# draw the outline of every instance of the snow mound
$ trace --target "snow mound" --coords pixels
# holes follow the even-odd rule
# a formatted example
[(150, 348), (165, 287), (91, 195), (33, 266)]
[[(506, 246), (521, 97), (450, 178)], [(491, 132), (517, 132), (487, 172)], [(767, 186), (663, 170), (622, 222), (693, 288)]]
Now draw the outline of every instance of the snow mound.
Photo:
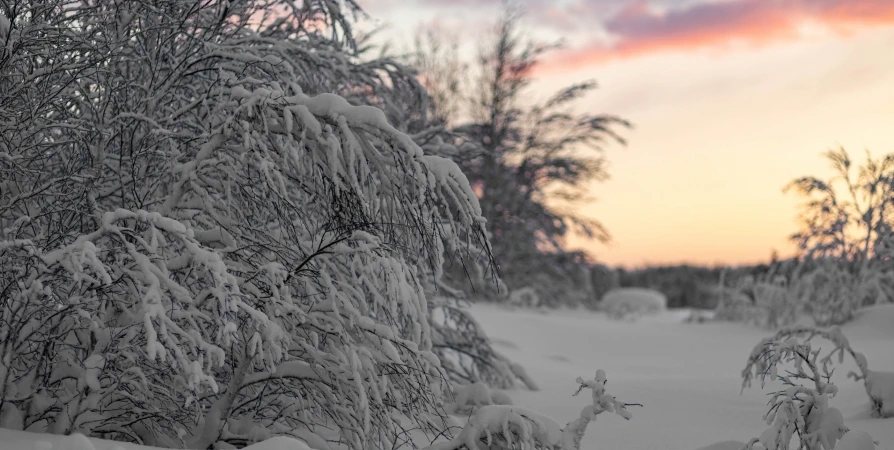
[(306, 444), (300, 440), (284, 436), (277, 436), (249, 446), (243, 450), (313, 450)]
[(894, 417), (894, 372), (879, 371), (869, 370), (865, 384), (867, 393), (871, 400), (874, 415), (882, 417)]
[(93, 444), (87, 437), (80, 433), (75, 433), (66, 437), (58, 450), (96, 450), (96, 448)]
[(871, 435), (865, 431), (854, 430), (847, 432), (835, 448), (835, 450), (875, 450), (875, 444)]
[(726, 441), (722, 441), (718, 442), (696, 449), (697, 450), (740, 450), (747, 445), (743, 442), (731, 440)]
[(490, 405), (512, 405), (511, 398), (505, 393), (499, 390), (491, 388), (482, 382), (477, 382), (469, 385), (458, 385), (453, 387), (454, 395), (453, 401), (445, 404), (445, 411), (452, 414), (467, 414), (474, 411), (483, 406)]
[(856, 317), (844, 327), (850, 329), (870, 330), (890, 337), (894, 337), (894, 303), (877, 305), (864, 308), (857, 312)]
[(522, 288), (513, 290), (509, 296), (508, 303), (513, 306), (527, 308), (536, 308), (540, 306), (542, 302), (536, 290), (530, 287), (524, 287)]
[(667, 304), (667, 299), (665, 295), (655, 290), (643, 288), (617, 288), (609, 291), (603, 296), (601, 305), (602, 309), (612, 317), (617, 318), (634, 318), (640, 315), (660, 312), (666, 310)]

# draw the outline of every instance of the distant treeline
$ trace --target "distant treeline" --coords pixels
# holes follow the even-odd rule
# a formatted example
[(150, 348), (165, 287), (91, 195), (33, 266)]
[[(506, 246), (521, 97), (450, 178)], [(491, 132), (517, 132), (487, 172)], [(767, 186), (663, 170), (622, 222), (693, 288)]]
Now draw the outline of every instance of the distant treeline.
[(668, 298), (668, 306), (672, 308), (680, 308), (684, 307), (712, 309), (717, 305), (721, 283), (726, 286), (733, 286), (746, 277), (761, 278), (771, 276), (780, 276), (788, 280), (798, 267), (799, 261), (792, 259), (763, 264), (729, 267), (708, 267), (688, 265), (658, 266), (634, 269), (614, 268), (598, 265), (592, 268), (594, 294), (598, 300), (610, 289), (618, 287), (640, 287), (654, 289), (663, 293)]

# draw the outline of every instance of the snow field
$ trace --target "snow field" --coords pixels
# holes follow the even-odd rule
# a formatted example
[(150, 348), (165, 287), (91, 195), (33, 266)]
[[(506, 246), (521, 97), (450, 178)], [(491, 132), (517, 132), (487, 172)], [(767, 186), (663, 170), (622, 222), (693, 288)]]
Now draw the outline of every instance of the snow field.
[[(586, 401), (571, 396), (576, 388), (574, 378), (604, 368), (610, 375), (607, 386), (612, 394), (627, 402), (643, 403), (644, 408), (630, 407), (633, 417), (629, 422), (609, 415), (601, 416), (588, 428), (581, 449), (660, 450), (736, 450), (730, 441), (746, 442), (767, 428), (762, 418), (766, 411), (767, 394), (777, 386), (769, 382), (764, 390), (758, 385), (740, 393), (740, 374), (753, 347), (771, 332), (737, 323), (715, 322), (701, 324), (683, 323), (690, 311), (670, 310), (632, 322), (614, 321), (602, 314), (579, 310), (561, 310), (548, 313), (518, 311), (510, 313), (494, 305), (475, 305), (472, 312), (493, 339), (496, 347), (508, 357), (524, 366), (541, 387), (541, 391), (510, 391), (514, 405), (535, 409), (563, 424), (575, 417)], [(837, 366), (832, 380), (839, 388), (839, 395), (829, 400), (829, 405), (841, 411), (846, 425), (852, 430), (868, 432), (879, 443), (878, 450), (894, 450), (894, 419), (870, 418), (868, 398), (862, 384), (847, 379), (845, 375), (857, 368), (853, 361), (846, 360)], [(884, 305), (861, 312), (855, 321), (842, 327), (852, 346), (866, 355), (871, 369), (890, 371), (894, 368), (894, 305)], [(831, 348), (831, 344), (819, 341), (822, 348)]]
[[(683, 323), (690, 311), (670, 310), (629, 322), (611, 320), (603, 314), (580, 310), (537, 311), (509, 311), (493, 305), (474, 305), (471, 311), (493, 339), (495, 347), (526, 369), (542, 390), (488, 391), (489, 401), (480, 401), (482, 386), (461, 387), (457, 410), (468, 411), (462, 403), (495, 404), (495, 412), (508, 394), (514, 405), (534, 410), (562, 425), (574, 419), (588, 402), (587, 396), (571, 396), (577, 388), (576, 377), (590, 378), (597, 368), (608, 372), (608, 391), (624, 402), (642, 403), (644, 407), (630, 407), (631, 421), (609, 414), (600, 415), (587, 429), (581, 449), (656, 450), (736, 450), (767, 427), (761, 418), (766, 411), (767, 394), (775, 388), (770, 384), (763, 390), (757, 385), (740, 393), (740, 373), (753, 346), (772, 332), (732, 322)], [(894, 450), (894, 419), (870, 418), (868, 398), (862, 384), (847, 379), (844, 374), (857, 368), (848, 358), (837, 366), (832, 380), (839, 388), (839, 395), (829, 400), (829, 405), (840, 410), (850, 431), (835, 450), (865, 450), (869, 434), (878, 443), (877, 450)], [(853, 347), (867, 356), (870, 368), (882, 371), (894, 371), (894, 305), (883, 305), (863, 310), (854, 321), (841, 328)], [(0, 450), (157, 450), (153, 448), (95, 439), (38, 434), (0, 429)], [(248, 447), (253, 450), (307, 449), (301, 442), (282, 436)]]
[[(0, 428), (0, 450), (163, 450), (157, 447), (143, 446), (93, 438), (88, 438), (81, 434), (75, 434), (68, 436), (41, 434), (5, 429)], [(286, 436), (277, 436), (245, 448), (245, 450), (311, 450), (304, 442)]]

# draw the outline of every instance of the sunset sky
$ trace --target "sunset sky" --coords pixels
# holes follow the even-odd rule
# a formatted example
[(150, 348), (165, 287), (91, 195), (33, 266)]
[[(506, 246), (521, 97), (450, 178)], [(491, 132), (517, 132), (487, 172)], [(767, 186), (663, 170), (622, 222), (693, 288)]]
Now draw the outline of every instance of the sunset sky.
[[(578, 105), (582, 111), (617, 114), (633, 122), (636, 128), (625, 133), (629, 145), (608, 147), (611, 180), (591, 186), (597, 202), (584, 206), (584, 214), (601, 220), (613, 235), (613, 243), (574, 242), (604, 263), (629, 266), (666, 263), (733, 264), (767, 261), (774, 248), (784, 257), (795, 252), (786, 237), (797, 229), (798, 197), (781, 192), (784, 185), (799, 175), (829, 176), (828, 165), (819, 155), (832, 147), (843, 146), (859, 161), (866, 149), (879, 156), (894, 151), (894, 0), (523, 0), (528, 34), (542, 40), (564, 39), (565, 49), (551, 54), (537, 72), (533, 95), (540, 99), (573, 82), (595, 79), (601, 87)], [(360, 0), (361, 6), (386, 29), (382, 33), (397, 44), (408, 41), (419, 24), (433, 24), (459, 32), (471, 50), (499, 15), (499, 0)]]

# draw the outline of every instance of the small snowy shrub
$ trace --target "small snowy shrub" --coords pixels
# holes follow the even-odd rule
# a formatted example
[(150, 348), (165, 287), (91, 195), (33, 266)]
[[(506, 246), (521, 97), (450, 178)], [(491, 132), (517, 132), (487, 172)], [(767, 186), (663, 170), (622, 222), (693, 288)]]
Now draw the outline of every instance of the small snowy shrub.
[(800, 304), (797, 294), (782, 277), (768, 276), (757, 278), (749, 276), (740, 280), (732, 287), (720, 286), (720, 300), (715, 310), (715, 318), (719, 320), (741, 321), (754, 324), (763, 328), (774, 329), (791, 324), (796, 320)]
[(652, 289), (640, 288), (620, 288), (611, 290), (604, 295), (601, 304), (601, 309), (607, 313), (610, 317), (620, 319), (632, 319), (644, 314), (656, 313), (665, 310), (667, 305), (667, 298), (661, 293)]
[(530, 287), (524, 287), (519, 289), (515, 289), (510, 292), (508, 302), (509, 305), (523, 308), (538, 308), (541, 304), (540, 297), (536, 290)]
[(754, 316), (755, 310), (754, 299), (734, 287), (720, 287), (718, 294), (719, 300), (715, 310), (714, 319), (726, 321), (747, 322)]
[[(743, 390), (750, 385), (753, 377), (759, 377), (763, 388), (766, 378), (781, 381), (785, 387), (773, 393), (769, 403), (770, 407), (764, 418), (769, 426), (760, 436), (749, 441), (746, 448), (751, 450), (756, 442), (768, 450), (787, 450), (794, 435), (798, 437), (798, 450), (832, 450), (848, 429), (844, 424), (841, 412), (828, 406), (828, 399), (839, 391), (830, 381), (831, 375), (827, 361), (829, 357), (819, 359), (819, 350), (812, 350), (809, 338), (799, 339), (793, 336), (779, 338), (766, 339), (755, 347), (743, 372)], [(778, 366), (782, 363), (793, 363), (794, 371), (788, 370), (780, 375)], [(800, 384), (801, 380), (807, 381), (808, 385)], [(835, 349), (843, 354), (843, 348)]]
[[(842, 362), (846, 354), (854, 359), (860, 372), (847, 374), (856, 381), (863, 380), (870, 402), (873, 416), (890, 417), (889, 409), (894, 398), (894, 374), (870, 371), (865, 356), (853, 350), (846, 338), (837, 327), (827, 330), (805, 327), (782, 329), (772, 337), (764, 339), (754, 348), (742, 373), (743, 380), (742, 389), (750, 386), (754, 377), (760, 377), (762, 388), (767, 378), (780, 381), (788, 387), (773, 394), (771, 408), (766, 417), (769, 428), (759, 439), (767, 449), (787, 448), (788, 439), (795, 431), (800, 435), (803, 449), (823, 448), (828, 450), (834, 447), (838, 431), (846, 429), (841, 422), (840, 413), (834, 408), (828, 408), (827, 399), (837, 393), (837, 388), (831, 382), (833, 358), (837, 356), (838, 363)], [(834, 348), (821, 358), (821, 350), (812, 348), (811, 344), (814, 338), (826, 339)], [(793, 363), (795, 370), (780, 374), (777, 365), (787, 362)], [(880, 382), (883, 388), (874, 390), (873, 381), (887, 378), (891, 375), (890, 380)], [(811, 382), (812, 386), (803, 386), (797, 383), (798, 379)]]
[(817, 326), (839, 325), (851, 320), (859, 309), (866, 306), (890, 301), (891, 274), (878, 270), (872, 269), (867, 266), (861, 269), (849, 269), (845, 263), (834, 261), (821, 261), (818, 267), (803, 275), (797, 280), (798, 295), (802, 298), (805, 310), (814, 320)]
[(582, 408), (579, 417), (569, 422), (563, 427), (553, 419), (526, 408), (508, 405), (488, 405), (480, 407), (471, 417), (460, 433), (451, 440), (434, 444), (424, 450), (477, 450), (481, 448), (496, 449), (528, 449), (579, 450), (581, 441), (590, 422), (595, 420), (599, 414), (606, 412), (614, 413), (628, 420), (633, 416), (625, 407), (633, 405), (620, 402), (605, 391), (606, 378), (604, 370), (598, 370), (592, 380), (585, 380), (578, 377), (579, 388), (573, 395), (578, 395), (584, 388), (592, 390), (592, 403)]
[(756, 282), (753, 287), (754, 296), (758, 313), (756, 319), (761, 326), (770, 329), (775, 329), (795, 322), (799, 308), (799, 303), (794, 291), (787, 285), (776, 280)]
[(684, 320), (684, 322), (689, 323), (697, 323), (699, 324), (709, 322), (714, 320), (715, 313), (712, 311), (696, 310), (692, 310), (687, 316)]

